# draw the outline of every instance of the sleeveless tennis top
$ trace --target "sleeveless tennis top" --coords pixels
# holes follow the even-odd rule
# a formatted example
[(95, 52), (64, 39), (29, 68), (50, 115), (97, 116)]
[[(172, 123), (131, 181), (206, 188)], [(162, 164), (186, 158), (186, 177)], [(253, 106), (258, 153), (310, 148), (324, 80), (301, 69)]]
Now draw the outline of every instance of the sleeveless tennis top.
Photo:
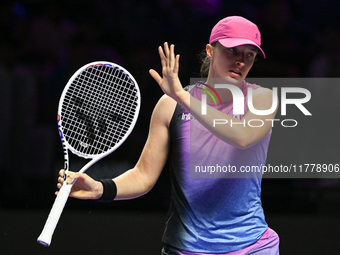
[[(186, 251), (208, 253), (223, 253), (238, 250), (255, 243), (268, 228), (264, 215), (261, 202), (261, 173), (248, 173), (244, 176), (238, 174), (236, 178), (222, 170), (230, 166), (238, 170), (246, 166), (261, 166), (265, 164), (271, 133), (267, 134), (261, 141), (249, 148), (241, 150), (228, 144), (213, 135), (178, 104), (177, 104), (170, 123), (170, 132), (171, 142), (168, 162), (170, 168), (172, 191), (171, 204), (169, 210), (165, 229), (162, 241), (166, 244)], [(233, 106), (232, 101), (221, 105), (208, 104), (221, 111), (242, 121), (243, 115), (233, 116)], [(192, 96), (200, 100), (202, 91), (199, 83), (186, 88)], [(242, 91), (244, 95), (245, 113), (247, 112), (246, 101), (248, 88), (257, 89), (259, 86), (243, 81)], [(213, 174), (206, 171), (209, 167), (214, 170)]]

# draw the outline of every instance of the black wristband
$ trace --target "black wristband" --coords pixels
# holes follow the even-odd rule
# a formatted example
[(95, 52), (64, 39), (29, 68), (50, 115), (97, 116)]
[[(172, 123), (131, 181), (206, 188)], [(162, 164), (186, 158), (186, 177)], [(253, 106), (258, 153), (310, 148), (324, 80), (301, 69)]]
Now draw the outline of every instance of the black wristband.
[(103, 192), (102, 196), (98, 199), (98, 201), (105, 202), (112, 202), (116, 196), (117, 194), (117, 188), (115, 182), (111, 179), (99, 179), (101, 180), (97, 180), (102, 183), (103, 187)]

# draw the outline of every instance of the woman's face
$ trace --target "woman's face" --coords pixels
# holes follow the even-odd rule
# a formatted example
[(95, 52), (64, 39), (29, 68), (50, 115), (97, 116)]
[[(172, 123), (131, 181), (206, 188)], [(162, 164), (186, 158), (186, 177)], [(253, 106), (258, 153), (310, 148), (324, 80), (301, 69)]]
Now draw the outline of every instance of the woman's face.
[(236, 79), (238, 82), (244, 80), (248, 74), (253, 64), (258, 51), (257, 47), (250, 45), (243, 45), (231, 48), (227, 48), (223, 46), (218, 42), (215, 47), (208, 44), (206, 49), (208, 55), (211, 59), (211, 63), (209, 73), (209, 78), (229, 78)]

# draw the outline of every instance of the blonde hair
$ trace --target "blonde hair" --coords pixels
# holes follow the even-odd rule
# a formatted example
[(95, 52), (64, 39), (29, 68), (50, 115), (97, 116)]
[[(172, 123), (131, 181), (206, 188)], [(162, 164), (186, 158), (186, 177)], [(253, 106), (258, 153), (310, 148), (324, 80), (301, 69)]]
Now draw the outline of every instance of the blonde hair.
[[(202, 65), (201, 63), (200, 73), (201, 77), (202, 78), (207, 78), (209, 73), (210, 65), (211, 61), (210, 59), (207, 55), (206, 50), (203, 50), (200, 55)], [(214, 47), (215, 47), (217, 43), (218, 42), (214, 42), (210, 45)]]

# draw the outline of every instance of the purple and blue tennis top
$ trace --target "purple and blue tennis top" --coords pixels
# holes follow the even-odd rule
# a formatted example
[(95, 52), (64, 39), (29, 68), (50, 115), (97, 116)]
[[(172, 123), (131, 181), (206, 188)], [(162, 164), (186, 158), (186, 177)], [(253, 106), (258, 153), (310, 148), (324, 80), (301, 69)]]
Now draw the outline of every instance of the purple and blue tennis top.
[[(172, 198), (162, 242), (166, 244), (187, 251), (209, 253), (220, 253), (238, 250), (255, 243), (268, 228), (261, 203), (261, 187), (262, 173), (254, 172), (238, 174), (227, 172), (228, 167), (237, 171), (246, 166), (255, 166), (260, 167), (265, 165), (271, 133), (267, 134), (260, 142), (247, 149), (239, 149), (224, 142), (215, 136), (196, 120), (177, 103), (170, 125), (170, 132), (171, 142), (168, 162), (170, 168), (172, 191)], [(233, 116), (233, 101), (221, 105), (207, 104), (241, 121), (244, 115)], [(198, 83), (187, 88), (190, 94), (201, 101), (202, 90), (197, 88), (202, 84)], [(244, 95), (245, 113), (247, 112), (246, 101), (248, 88), (256, 89), (260, 86), (243, 81), (242, 90)]]

